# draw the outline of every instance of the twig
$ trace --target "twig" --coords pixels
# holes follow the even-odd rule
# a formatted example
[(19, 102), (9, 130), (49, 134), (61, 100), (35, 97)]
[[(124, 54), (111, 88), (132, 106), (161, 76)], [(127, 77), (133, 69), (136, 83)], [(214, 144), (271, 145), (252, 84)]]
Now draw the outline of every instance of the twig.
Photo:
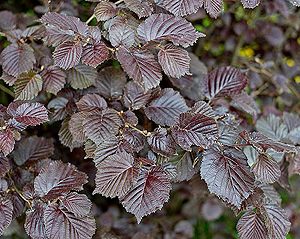
[(151, 134), (151, 133), (145, 130), (143, 131), (134, 126), (130, 124), (127, 123), (126, 122), (125, 127), (127, 127), (131, 128), (142, 134), (146, 137), (150, 136)]
[(95, 16), (95, 14), (93, 14), (86, 22), (87, 25), (92, 21)]
[(123, 2), (125, 0), (120, 0), (114, 3), (116, 4), (117, 5)]

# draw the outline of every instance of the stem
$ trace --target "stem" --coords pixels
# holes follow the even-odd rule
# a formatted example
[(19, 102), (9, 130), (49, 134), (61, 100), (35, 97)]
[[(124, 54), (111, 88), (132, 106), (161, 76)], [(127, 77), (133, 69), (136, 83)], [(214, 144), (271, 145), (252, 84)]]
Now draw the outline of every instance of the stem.
[(236, 47), (232, 58), (231, 65), (236, 65), (239, 53), (244, 43), (244, 36), (241, 36), (239, 39), (239, 40)]
[(125, 0), (118, 0), (118, 1), (114, 3), (117, 5), (123, 2)]
[(132, 128), (133, 129), (142, 134), (146, 137), (150, 136), (151, 133), (146, 131), (146, 130), (143, 131), (134, 126), (130, 124), (126, 123), (125, 126), (126, 127)]
[(3, 85), (1, 83), (0, 85), (0, 90), (1, 90), (9, 95), (13, 97), (15, 97), (14, 93), (9, 89)]
[(95, 14), (93, 14), (86, 22), (87, 25), (92, 21), (95, 16)]

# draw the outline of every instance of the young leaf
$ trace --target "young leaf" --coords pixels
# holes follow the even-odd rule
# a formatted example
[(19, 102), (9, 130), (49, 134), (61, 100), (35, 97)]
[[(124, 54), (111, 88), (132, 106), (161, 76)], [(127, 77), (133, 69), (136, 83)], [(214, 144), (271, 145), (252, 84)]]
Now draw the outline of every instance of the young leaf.
[(109, 49), (107, 47), (103, 42), (94, 42), (96, 43), (88, 44), (83, 47), (82, 58), (81, 57), (82, 63), (95, 68), (99, 65), (103, 63), (105, 61), (109, 59), (110, 55)]
[(12, 76), (16, 77), (22, 73), (28, 72), (28, 71), (32, 69), (36, 61), (33, 49), (27, 44), (22, 44), (18, 45), (16, 44), (12, 44), (4, 48), (0, 56), (2, 60), (2, 65), (3, 71)]
[(28, 72), (30, 73), (24, 73), (20, 75), (15, 83), (15, 90), (16, 100), (31, 100), (35, 98), (42, 89), (43, 81), (40, 75), (32, 72)]
[(193, 145), (204, 147), (208, 146), (213, 141), (217, 139), (218, 135), (218, 128), (215, 119), (206, 116), (201, 114), (185, 113), (181, 113), (179, 119), (179, 123), (175, 125), (171, 128), (172, 135), (176, 142), (181, 147), (185, 150), (190, 151), (191, 149), (190, 147)]
[(179, 78), (187, 74), (190, 74), (189, 70), (190, 68), (190, 58), (187, 51), (178, 47), (177, 47), (172, 44), (167, 44), (167, 45), (160, 49), (159, 53), (158, 54), (158, 60), (162, 68), (166, 75), (171, 76), (169, 77)]
[(265, 226), (261, 215), (251, 210), (249, 210), (240, 218), (237, 224), (237, 229), (240, 239), (268, 239), (268, 237), (267, 230)]
[(65, 164), (60, 161), (52, 161), (47, 167), (42, 169), (39, 174), (34, 181), (34, 187), (35, 193), (39, 196), (49, 200), (57, 198), (59, 196), (72, 190), (78, 191), (83, 189), (82, 187), (87, 181), (87, 175), (84, 173), (78, 171), (75, 166), (69, 164)]
[(71, 68), (75, 66), (79, 63), (80, 59), (81, 58), (83, 49), (82, 48), (82, 44), (79, 42), (74, 42), (66, 41), (56, 47), (55, 51), (53, 53), (54, 65), (66, 70)]
[(96, 69), (93, 68), (89, 66), (81, 64), (78, 65), (68, 71), (67, 75), (67, 79), (71, 86), (75, 89), (84, 89), (89, 87), (95, 84), (95, 78), (96, 80), (98, 74), (97, 73)]
[(247, 77), (239, 70), (235, 68), (231, 67), (221, 67), (209, 73), (207, 77), (206, 82), (205, 91), (206, 95), (210, 100), (217, 97), (232, 96), (238, 94), (243, 90), (247, 83)]
[(129, 190), (136, 182), (139, 172), (138, 168), (134, 164), (134, 159), (132, 155), (125, 152), (119, 153), (109, 156), (97, 165), (97, 172), (95, 181), (96, 187), (93, 193), (99, 193), (107, 197), (117, 197), (115, 196), (121, 197), (126, 194)]
[(128, 212), (133, 213), (137, 219), (138, 223), (140, 223), (142, 218), (147, 215), (152, 213), (162, 208), (163, 204), (168, 201), (171, 188), (171, 184), (167, 174), (164, 171), (162, 167), (158, 166), (154, 166), (147, 172), (141, 172), (137, 180), (137, 182), (129, 192), (125, 195), (121, 199), (122, 204)]
[(221, 152), (213, 148), (210, 148), (204, 152), (203, 159), (201, 165), (200, 171), (202, 179), (204, 179), (207, 184), (208, 188), (210, 192), (215, 194), (220, 197), (226, 202), (231, 204), (237, 207), (237, 208), (241, 208), (242, 202), (250, 196), (254, 190), (254, 177), (250, 170), (249, 166), (247, 164), (247, 159), (243, 152), (233, 148), (229, 148)]
[(121, 64), (123, 68), (130, 78), (131, 78), (144, 86), (146, 90), (151, 89), (159, 85), (159, 84), (162, 79), (161, 69), (153, 54), (146, 50), (140, 50), (136, 49), (132, 51), (130, 51), (124, 47), (120, 46), (116, 54), (118, 60)]
[(31, 209), (26, 212), (26, 217), (24, 227), (27, 234), (33, 239), (46, 239), (44, 220), (44, 215), (45, 205), (41, 203), (37, 203)]
[(12, 221), (13, 208), (13, 204), (12, 204), (11, 200), (4, 198), (0, 197), (0, 236), (2, 235), (5, 229), (9, 226)]
[(152, 101), (150, 103), (145, 109), (145, 113), (148, 118), (156, 123), (162, 126), (171, 126), (178, 122), (179, 116), (182, 113), (187, 112), (188, 108), (183, 97), (179, 94), (180, 93), (175, 91), (171, 88), (166, 88), (161, 91), (161, 92), (160, 96)]
[(76, 192), (71, 192), (64, 197), (60, 198), (60, 202), (61, 201), (63, 206), (70, 212), (74, 214), (75, 216), (79, 217), (83, 217), (89, 215), (92, 205), (91, 201), (89, 200), (87, 196), (83, 194), (79, 194)]
[(173, 15), (165, 14), (154, 14), (149, 17), (142, 23), (140, 25), (137, 30), (139, 38), (144, 42), (165, 40), (170, 41), (177, 46), (180, 45), (186, 48), (187, 47), (195, 43), (199, 37), (204, 37), (205, 35), (201, 33), (196, 32), (196, 31), (190, 22), (180, 17), (174, 17)]
[(53, 204), (48, 206), (45, 210), (44, 214), (45, 228), (47, 238), (52, 239), (64, 239), (68, 238), (77, 239), (91, 239), (95, 232), (96, 226), (95, 219), (91, 217), (77, 217), (72, 213), (63, 208), (59, 208), (57, 205)]
[(192, 14), (197, 12), (201, 5), (201, 1), (197, 0), (156, 0), (156, 1), (158, 5), (159, 6), (167, 10), (176, 16), (184, 16)]
[(56, 95), (64, 86), (66, 82), (66, 75), (64, 71), (63, 71), (59, 68), (55, 66), (49, 66), (49, 67), (42, 71), (41, 75), (43, 79), (43, 89), (48, 92)]

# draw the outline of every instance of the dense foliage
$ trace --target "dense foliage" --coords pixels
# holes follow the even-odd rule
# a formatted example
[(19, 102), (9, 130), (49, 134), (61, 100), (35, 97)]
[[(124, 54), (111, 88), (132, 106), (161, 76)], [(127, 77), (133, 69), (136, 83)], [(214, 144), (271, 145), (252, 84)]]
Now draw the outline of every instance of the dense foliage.
[[(193, 212), (186, 212), (201, 205), (202, 217), (208, 221), (218, 219), (226, 206), (239, 218), (236, 227), (240, 239), (285, 239), (292, 226), (292, 235), (300, 235), (290, 222), (299, 223), (299, 205), (292, 203), (286, 211), (281, 205), (281, 198), (277, 191), (293, 191), (288, 178), (300, 172), (300, 53), (300, 17), (298, 0), (247, 0), (225, 3), (221, 0), (124, 0), (114, 1), (89, 0), (87, 1), (41, 1), (44, 5), (36, 5), (32, 14), (15, 14), (7, 10), (0, 11), (1, 50), (0, 61), (2, 68), (0, 119), (0, 236), (12, 227), (14, 235), (22, 235), (23, 227), (30, 238), (81, 239), (100, 238), (141, 238), (147, 235), (156, 238), (200, 238), (199, 223), (194, 221), (196, 229), (191, 233)], [(142, 228), (132, 222), (130, 215), (120, 216), (120, 210), (98, 195), (118, 199), (121, 205), (141, 223), (147, 215), (157, 212)], [(175, 206), (167, 211), (156, 212), (168, 204), (173, 187), (181, 204), (191, 207), (182, 212)], [(234, 238), (233, 233), (224, 235), (217, 238)], [(154, 221), (157, 216), (161, 222)]]

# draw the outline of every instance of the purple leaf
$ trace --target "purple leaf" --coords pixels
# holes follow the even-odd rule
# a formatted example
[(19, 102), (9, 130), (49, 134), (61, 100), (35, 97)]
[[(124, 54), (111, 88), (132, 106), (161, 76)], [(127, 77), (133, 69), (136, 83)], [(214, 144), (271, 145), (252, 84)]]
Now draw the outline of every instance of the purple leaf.
[(210, 100), (217, 97), (232, 96), (238, 94), (243, 90), (247, 83), (247, 77), (239, 70), (235, 68), (231, 67), (221, 67), (209, 73), (206, 80), (206, 84), (205, 91), (206, 95)]
[(254, 8), (258, 6), (260, 4), (260, 0), (241, 0), (242, 4), (243, 4), (244, 8)]
[(18, 45), (14, 44), (12, 44), (8, 46), (1, 52), (0, 58), (2, 58), (2, 65), (3, 71), (12, 76), (16, 77), (22, 73), (28, 72), (28, 71), (32, 69), (36, 61), (33, 49), (27, 44), (22, 44)]
[(268, 155), (266, 154), (260, 154), (256, 160), (256, 161), (252, 167), (252, 170), (257, 180), (261, 182), (268, 183), (273, 183), (277, 181), (281, 175), (280, 166), (275, 160)]
[(70, 212), (74, 214), (75, 216), (80, 217), (88, 216), (91, 210), (92, 204), (91, 202), (86, 195), (82, 194), (79, 194), (75, 192), (72, 192), (70, 193), (64, 197), (60, 198), (60, 202), (61, 201), (63, 206)]
[(145, 113), (147, 117), (151, 120), (152, 120), (157, 124), (164, 126), (167, 125), (167, 126), (171, 126), (178, 122), (179, 116), (182, 113), (187, 112), (188, 108), (183, 97), (179, 94), (181, 93), (175, 91), (171, 88), (166, 88), (161, 91), (161, 92), (160, 96), (152, 101), (150, 103), (145, 109)]
[(84, 89), (89, 87), (95, 84), (95, 81), (97, 77), (97, 70), (89, 66), (81, 64), (78, 65), (68, 71), (67, 76), (67, 80), (74, 89)]
[(83, 124), (84, 132), (87, 138), (88, 138), (97, 144), (98, 144), (102, 141), (107, 139), (107, 138), (117, 134), (120, 126), (122, 125), (122, 122), (118, 114), (115, 110), (109, 108), (102, 111), (96, 111), (91, 115), (85, 119), (84, 118)]
[(1, 31), (8, 31), (12, 30), (16, 27), (17, 19), (15, 15), (11, 12), (6, 10), (2, 11), (0, 13), (1, 17), (2, 15), (0, 22), (0, 27)]
[(80, 111), (90, 111), (98, 109), (102, 110), (107, 108), (107, 104), (104, 98), (103, 98), (97, 94), (85, 94), (76, 104), (77, 106)]
[(210, 192), (215, 194), (219, 197), (221, 197), (224, 201), (237, 207), (237, 208), (241, 208), (242, 202), (250, 196), (254, 190), (254, 176), (251, 174), (249, 166), (247, 165), (247, 161), (246, 157), (243, 152), (235, 149), (227, 149), (223, 152), (218, 151), (214, 148), (210, 148), (204, 152), (203, 158), (200, 170), (202, 179), (204, 179), (207, 184), (208, 188)]
[(111, 98), (115, 99), (121, 96), (122, 96), (123, 90), (127, 80), (126, 78), (126, 74), (120, 69), (119, 69), (112, 67), (107, 67), (103, 69), (99, 72), (99, 73), (95, 83), (96, 91), (98, 93), (103, 97), (111, 99)]
[(193, 145), (204, 147), (208, 146), (213, 141), (217, 139), (218, 135), (218, 128), (215, 119), (206, 116), (201, 114), (186, 113), (182, 113), (179, 118), (179, 123), (171, 128), (172, 135), (176, 142), (181, 147), (185, 150), (190, 151), (191, 149), (190, 147)]
[(75, 66), (79, 63), (80, 59), (81, 58), (83, 49), (82, 48), (82, 44), (79, 42), (74, 42), (66, 41), (56, 47), (55, 51), (53, 53), (54, 65), (66, 70), (71, 68)]
[(156, 128), (152, 134), (147, 138), (148, 143), (153, 151), (164, 156), (168, 157), (174, 155), (176, 152), (176, 145), (172, 137), (167, 131), (165, 128)]
[(16, 100), (31, 100), (35, 98), (39, 93), (42, 89), (43, 81), (40, 75), (32, 72), (28, 72), (30, 73), (24, 73), (20, 75), (14, 85), (15, 86), (14, 91), (15, 89)]
[(131, 81), (126, 84), (124, 92), (124, 105), (128, 108), (133, 110), (137, 110), (145, 106), (150, 100), (151, 96), (151, 92), (149, 91), (145, 91), (142, 86), (137, 83), (133, 81)]
[(158, 60), (162, 68), (166, 75), (171, 76), (169, 77), (179, 78), (187, 74), (190, 74), (189, 70), (190, 68), (190, 58), (187, 51), (181, 48), (175, 46), (171, 44), (167, 44), (167, 45), (160, 49), (159, 53), (158, 54)]
[(0, 178), (1, 178), (5, 177), (6, 173), (10, 170), (10, 166), (9, 159), (6, 157), (1, 153), (0, 154)]
[(184, 16), (192, 14), (198, 12), (196, 11), (200, 8), (201, 2), (202, 1), (196, 0), (156, 0), (156, 1), (158, 5), (159, 6), (167, 10), (172, 13), (176, 16)]
[(100, 1), (102, 2), (98, 3), (94, 10), (94, 13), (98, 21), (106, 21), (113, 17), (117, 14), (118, 10), (116, 5), (114, 3), (106, 1)]
[(135, 167), (134, 163), (134, 159), (132, 155), (125, 152), (119, 153), (109, 156), (97, 165), (97, 172), (95, 181), (96, 187), (93, 193), (99, 193), (107, 197), (117, 197), (115, 196), (121, 197), (126, 194), (129, 190), (136, 182), (139, 172), (138, 168)]
[(13, 133), (11, 130), (11, 129), (8, 128), (4, 130), (0, 130), (0, 152), (1, 152), (6, 156), (10, 153), (11, 153), (14, 148), (15, 141)]
[(267, 230), (264, 224), (263, 219), (261, 215), (251, 210), (252, 211), (247, 211), (239, 220), (237, 224), (237, 229), (239, 236), (240, 239), (267, 239), (268, 237)]
[(64, 239), (68, 238), (77, 239), (91, 239), (95, 232), (96, 226), (95, 219), (91, 217), (77, 217), (72, 213), (63, 208), (59, 208), (57, 205), (53, 204), (47, 207), (44, 213), (44, 217), (45, 229), (47, 238), (52, 239)]
[(190, 112), (198, 114), (200, 114), (204, 115), (208, 117), (215, 118), (216, 116), (216, 115), (214, 111), (210, 105), (204, 101), (199, 101), (195, 103), (190, 111)]
[(133, 213), (137, 219), (138, 223), (140, 223), (143, 217), (152, 213), (162, 208), (163, 204), (168, 201), (171, 188), (171, 183), (167, 175), (164, 171), (162, 167), (158, 166), (154, 166), (149, 172), (141, 172), (137, 180), (137, 182), (129, 192), (125, 195), (121, 199), (122, 204), (128, 212)]
[(83, 47), (82, 58), (82, 63), (95, 68), (99, 65), (103, 63), (105, 61), (109, 59), (110, 55), (109, 49), (107, 47), (103, 42), (94, 42), (96, 43), (88, 44)]
[(37, 161), (41, 160), (46, 159), (53, 155), (54, 151), (54, 148), (53, 139), (47, 139), (43, 137), (32, 136), (21, 140), (21, 142), (17, 144), (14, 151), (12, 155), (13, 155), (14, 160), (17, 165), (23, 165), (25, 162), (30, 161)]
[(47, 238), (45, 233), (44, 216), (45, 205), (41, 203), (37, 203), (31, 209), (26, 212), (26, 217), (24, 227), (27, 234), (33, 239), (45, 239)]
[(177, 46), (180, 45), (184, 47), (187, 47), (195, 43), (199, 37), (204, 37), (205, 35), (201, 33), (196, 32), (196, 31), (190, 22), (180, 17), (174, 17), (173, 15), (165, 14), (154, 14), (149, 17), (139, 26), (137, 30), (139, 38), (144, 42), (165, 40), (170, 41)]
[[(75, 148), (82, 146), (82, 142), (79, 142), (75, 139), (70, 131), (69, 126), (69, 120), (67, 117), (62, 123), (61, 127), (58, 133), (59, 139), (62, 144), (70, 148), (71, 151)], [(78, 132), (81, 133), (83, 132)]]
[(121, 45), (127, 48), (130, 48), (135, 42), (135, 33), (128, 25), (124, 24), (120, 24), (116, 23), (117, 24), (113, 24), (109, 29), (109, 39), (112, 45), (112, 46), (117, 47)]
[(153, 7), (151, 2), (147, 0), (124, 0), (126, 7), (129, 9), (133, 12), (137, 14), (139, 18), (148, 17), (153, 11)]
[(223, 0), (200, 0), (201, 6), (202, 8), (202, 4), (206, 11), (211, 17), (216, 18), (222, 13), (223, 5)]
[(66, 75), (64, 71), (55, 66), (49, 66), (49, 67), (42, 71), (41, 75), (43, 79), (43, 89), (48, 92), (56, 95), (64, 86), (66, 82)]
[(160, 66), (151, 52), (144, 50), (140, 50), (136, 49), (131, 51), (127, 50), (124, 46), (120, 46), (116, 54), (118, 60), (121, 64), (124, 70), (129, 76), (131, 78), (144, 86), (146, 90), (148, 90), (158, 86), (162, 78), (161, 70)]
[(41, 170), (39, 174), (34, 181), (34, 185), (35, 193), (39, 196), (48, 200), (54, 199), (61, 195), (70, 191), (74, 190), (78, 191), (83, 189), (83, 184), (87, 183), (87, 175), (84, 173), (78, 171), (74, 165), (69, 164), (65, 164), (60, 161), (52, 161), (49, 165)]
[(2, 235), (5, 229), (9, 226), (12, 221), (13, 207), (12, 202), (8, 199), (0, 197), (0, 236)]

